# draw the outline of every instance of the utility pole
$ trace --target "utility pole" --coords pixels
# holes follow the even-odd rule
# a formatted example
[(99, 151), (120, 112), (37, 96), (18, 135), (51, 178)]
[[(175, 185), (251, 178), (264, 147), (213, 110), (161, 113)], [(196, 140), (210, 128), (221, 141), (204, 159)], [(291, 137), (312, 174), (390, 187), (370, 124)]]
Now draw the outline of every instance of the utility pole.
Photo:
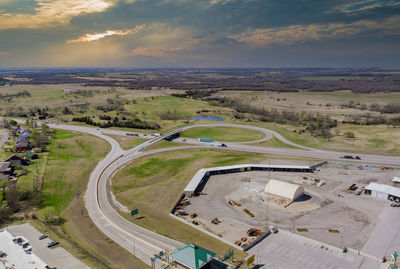
[(270, 193), (269, 189), (270, 187), (270, 183), (271, 167), (270, 158), (269, 160), (268, 177), (268, 181), (267, 186), (268, 184), (267, 197), (267, 219), (269, 222), (269, 199)]

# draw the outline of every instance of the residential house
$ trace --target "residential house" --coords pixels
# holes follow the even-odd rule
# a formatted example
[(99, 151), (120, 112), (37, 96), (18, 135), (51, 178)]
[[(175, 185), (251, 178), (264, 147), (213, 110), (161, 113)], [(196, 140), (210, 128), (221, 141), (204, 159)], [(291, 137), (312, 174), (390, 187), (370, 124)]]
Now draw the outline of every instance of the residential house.
[(0, 162), (0, 180), (8, 180), (12, 172), (12, 168), (10, 164), (10, 162)]
[(20, 142), (18, 143), (14, 146), (15, 153), (16, 152), (26, 152), (31, 150), (32, 148), (29, 144), (28, 142)]
[(29, 165), (29, 160), (28, 160), (21, 156), (16, 154), (13, 155), (9, 157), (9, 158), (4, 161), (6, 162), (10, 162), (12, 166), (19, 165)]

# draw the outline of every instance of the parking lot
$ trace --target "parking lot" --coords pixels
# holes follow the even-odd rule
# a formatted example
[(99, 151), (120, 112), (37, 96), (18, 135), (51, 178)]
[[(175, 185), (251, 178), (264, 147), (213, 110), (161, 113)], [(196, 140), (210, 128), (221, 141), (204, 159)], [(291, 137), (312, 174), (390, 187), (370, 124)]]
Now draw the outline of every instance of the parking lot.
[(37, 256), (51, 267), (55, 267), (58, 269), (85, 269), (89, 267), (76, 258), (59, 245), (53, 248), (48, 248), (47, 244), (52, 241), (48, 238), (42, 240), (38, 240), (41, 233), (29, 224), (25, 222), (25, 224), (11, 226), (7, 227), (8, 231), (15, 236), (23, 236), (29, 240), (32, 247), (33, 253), (37, 255)]
[[(277, 234), (272, 234), (254, 247), (249, 251), (250, 255), (256, 255), (255, 263), (260, 264), (264, 264), (267, 269), (288, 269), (297, 268), (318, 269), (322, 268), (327, 269), (344, 269), (359, 268), (365, 258), (351, 253), (343, 253), (339, 250), (327, 247), (322, 247), (321, 244), (287, 233), (278, 232)], [(375, 262), (371, 262), (377, 266), (372, 268), (379, 268), (379, 264)]]

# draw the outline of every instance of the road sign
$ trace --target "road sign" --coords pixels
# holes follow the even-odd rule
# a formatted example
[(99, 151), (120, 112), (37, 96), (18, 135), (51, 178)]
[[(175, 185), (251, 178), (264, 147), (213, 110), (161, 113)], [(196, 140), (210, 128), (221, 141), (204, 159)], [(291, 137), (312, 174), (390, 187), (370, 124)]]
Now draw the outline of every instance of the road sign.
[(396, 261), (398, 256), (398, 253), (395, 251), (392, 255), (392, 256), (394, 259), (394, 261)]
[(251, 257), (247, 259), (247, 266), (248, 266), (253, 263), (255, 259), (255, 255), (252, 255)]
[(138, 209), (133, 209), (135, 210), (131, 210), (131, 216), (137, 215), (139, 213)]

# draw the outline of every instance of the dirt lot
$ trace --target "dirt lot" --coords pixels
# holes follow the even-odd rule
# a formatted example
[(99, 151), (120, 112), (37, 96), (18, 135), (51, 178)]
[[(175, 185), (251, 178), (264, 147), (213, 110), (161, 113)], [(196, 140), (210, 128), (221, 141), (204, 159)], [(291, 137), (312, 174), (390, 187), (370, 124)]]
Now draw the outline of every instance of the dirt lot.
[[(355, 183), (359, 187), (365, 186), (370, 182), (390, 184), (393, 177), (399, 174), (399, 170), (381, 170), (377, 168), (361, 169), (356, 166), (337, 164), (329, 164), (312, 173), (272, 172), (261, 172), (257, 171), (211, 176), (203, 191), (204, 195), (188, 199), (192, 202), (184, 209), (189, 214), (186, 219), (192, 221), (190, 214), (195, 213), (199, 215), (194, 219), (199, 222), (201, 227), (218, 235), (231, 242), (239, 240), (246, 235), (246, 230), (252, 227), (264, 229), (273, 224), (279, 228), (294, 232), (313, 239), (340, 247), (346, 246), (359, 249), (364, 245), (378, 220), (378, 217), (383, 208), (389, 201), (380, 200), (363, 194), (358, 196), (345, 188)], [(305, 194), (301, 198), (285, 208), (289, 201), (277, 196), (266, 195), (263, 190), (269, 178), (276, 179), (304, 186)], [(242, 204), (242, 206), (234, 206), (227, 204), (230, 199)], [(243, 212), (244, 207), (255, 215), (252, 219)], [(211, 220), (216, 217), (220, 218), (221, 224), (211, 224)], [(323, 180), (326, 184), (318, 187), (316, 181)], [(300, 232), (296, 229), (307, 229), (307, 232)], [(338, 232), (331, 232), (327, 230), (337, 230)]]

